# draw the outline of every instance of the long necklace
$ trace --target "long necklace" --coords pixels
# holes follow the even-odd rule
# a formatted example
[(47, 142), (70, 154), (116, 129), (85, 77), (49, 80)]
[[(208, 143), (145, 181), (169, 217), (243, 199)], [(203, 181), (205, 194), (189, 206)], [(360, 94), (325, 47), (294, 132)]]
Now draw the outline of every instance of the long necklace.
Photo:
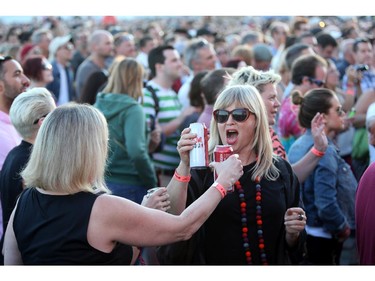
[[(260, 177), (257, 177), (255, 181), (256, 185), (256, 197), (255, 195), (256, 203), (256, 222), (257, 226), (258, 246), (259, 247), (261, 263), (264, 265), (268, 265), (267, 259), (265, 251), (265, 247), (263, 233), (262, 207), (261, 205), (262, 197), (260, 181)], [(247, 224), (247, 218), (246, 209), (247, 205), (245, 199), (244, 191), (239, 180), (234, 184), (238, 192), (240, 201), (240, 209), (241, 215), (242, 229), (243, 247), (245, 251), (245, 255), (247, 264), (252, 264), (252, 254), (249, 247), (249, 234)]]

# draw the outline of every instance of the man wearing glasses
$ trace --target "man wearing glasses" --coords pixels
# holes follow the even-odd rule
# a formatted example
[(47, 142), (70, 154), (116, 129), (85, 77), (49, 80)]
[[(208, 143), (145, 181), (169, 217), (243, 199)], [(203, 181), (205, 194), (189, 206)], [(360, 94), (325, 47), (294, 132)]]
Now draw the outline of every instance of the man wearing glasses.
[[(9, 151), (21, 142), (21, 138), (12, 124), (9, 115), (9, 111), (14, 99), (21, 93), (26, 91), (29, 85), (30, 81), (24, 74), (20, 63), (9, 56), (0, 56), (0, 138), (1, 142), (0, 149), (0, 171), (1, 171), (4, 161)], [(3, 234), (2, 223), (2, 210), (0, 204), (0, 238)]]
[[(300, 57), (293, 63), (291, 73), (292, 78), (291, 81), (293, 83), (294, 87), (291, 92), (299, 91), (303, 95), (311, 89), (324, 87), (324, 85), (327, 73), (327, 64), (324, 58), (318, 55), (304, 55)], [(297, 114), (298, 106), (292, 104), (291, 97), (290, 96), (283, 100), (280, 110), (279, 121), (278, 126), (280, 135), (280, 139), (287, 153), (292, 143), (303, 133), (298, 123)]]

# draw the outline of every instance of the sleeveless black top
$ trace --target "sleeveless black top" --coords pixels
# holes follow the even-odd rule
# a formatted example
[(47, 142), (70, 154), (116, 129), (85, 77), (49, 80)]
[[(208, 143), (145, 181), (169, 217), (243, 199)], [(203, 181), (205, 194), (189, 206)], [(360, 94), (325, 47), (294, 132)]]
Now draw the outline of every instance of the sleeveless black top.
[(24, 265), (130, 265), (133, 253), (131, 246), (118, 243), (111, 253), (104, 253), (90, 246), (87, 240), (87, 235), (88, 225), (93, 204), (98, 196), (88, 192), (81, 192), (71, 195), (49, 195), (40, 193), (36, 188), (28, 188), (21, 194), (15, 214), (13, 225), (15, 235)]

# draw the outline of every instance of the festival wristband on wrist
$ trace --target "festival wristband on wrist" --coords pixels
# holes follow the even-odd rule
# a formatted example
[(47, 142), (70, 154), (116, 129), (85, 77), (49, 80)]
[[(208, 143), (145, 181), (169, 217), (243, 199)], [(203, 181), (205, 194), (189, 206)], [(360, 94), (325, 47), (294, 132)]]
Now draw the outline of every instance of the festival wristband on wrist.
[(320, 151), (314, 147), (312, 147), (310, 151), (316, 156), (319, 157), (321, 157), (325, 155), (325, 152)]
[(187, 183), (185, 182), (189, 182), (191, 178), (191, 175), (187, 176), (183, 176), (178, 174), (176, 169), (174, 175), (174, 176), (177, 181)]
[(355, 95), (355, 91), (354, 88), (350, 88), (348, 87), (346, 91), (346, 94), (349, 95), (354, 96)]
[(227, 192), (225, 188), (219, 183), (218, 182), (214, 182), (212, 186), (213, 187), (214, 187), (220, 192), (222, 200), (225, 196), (226, 196)]

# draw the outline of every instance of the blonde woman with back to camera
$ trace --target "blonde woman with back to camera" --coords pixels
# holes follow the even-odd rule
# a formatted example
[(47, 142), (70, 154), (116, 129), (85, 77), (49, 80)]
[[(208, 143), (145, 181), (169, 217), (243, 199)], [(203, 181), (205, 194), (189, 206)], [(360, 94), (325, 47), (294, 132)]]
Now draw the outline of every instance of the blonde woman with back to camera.
[(28, 164), (22, 173), (27, 189), (21, 194), (9, 221), (4, 244), (4, 260), (6, 265), (24, 264), (29, 265), (67, 265), (132, 264), (140, 253), (135, 247), (162, 245), (188, 239), (196, 232), (222, 199), (222, 195), (229, 188), (232, 179), (238, 179), (242, 174), (242, 163), (235, 154), (223, 163), (212, 163), (213, 167), (218, 170), (220, 183), (223, 189), (213, 186), (198, 200), (178, 216), (145, 207), (123, 198), (110, 195), (104, 183), (104, 173), (107, 155), (108, 131), (106, 119), (98, 110), (89, 105), (67, 104), (57, 108), (46, 117), (40, 129)]

